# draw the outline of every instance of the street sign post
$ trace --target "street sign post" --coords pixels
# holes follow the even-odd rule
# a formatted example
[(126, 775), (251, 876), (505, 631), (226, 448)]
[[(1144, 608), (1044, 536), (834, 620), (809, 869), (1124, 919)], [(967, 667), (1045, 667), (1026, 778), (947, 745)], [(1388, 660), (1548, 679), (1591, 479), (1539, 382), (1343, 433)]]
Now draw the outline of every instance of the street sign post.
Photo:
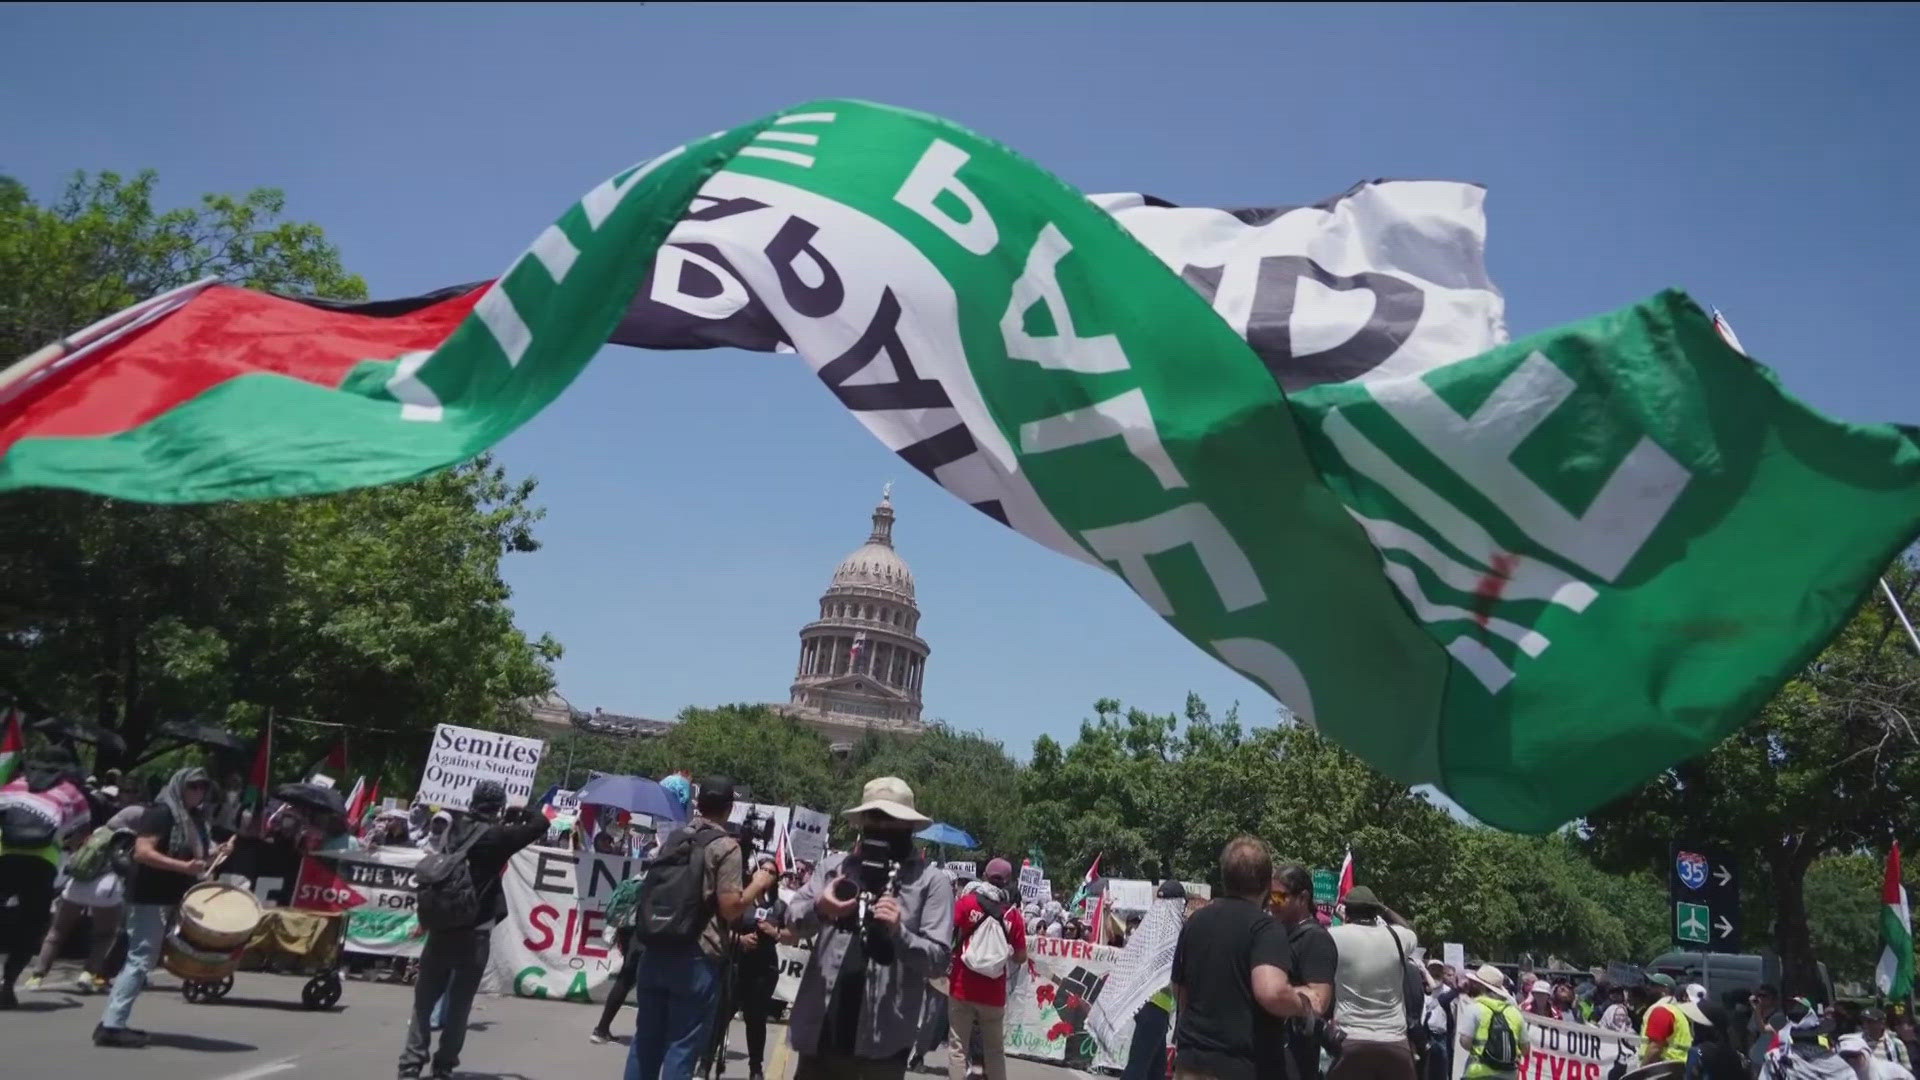
[(1672, 910), (1672, 941), (1677, 948), (1695, 951), (1730, 953), (1741, 950), (1741, 921), (1738, 864), (1724, 852), (1711, 846), (1679, 840), (1672, 845), (1670, 865), (1670, 899)]

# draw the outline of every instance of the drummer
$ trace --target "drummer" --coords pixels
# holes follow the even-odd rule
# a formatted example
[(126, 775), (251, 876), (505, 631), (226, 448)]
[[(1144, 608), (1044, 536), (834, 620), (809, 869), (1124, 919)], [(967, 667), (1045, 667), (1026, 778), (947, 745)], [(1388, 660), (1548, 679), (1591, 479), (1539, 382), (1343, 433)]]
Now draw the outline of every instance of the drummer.
[(134, 869), (126, 894), (128, 950), (125, 963), (114, 983), (101, 1021), (92, 1034), (95, 1045), (138, 1049), (148, 1044), (147, 1033), (127, 1026), (131, 1010), (160, 954), (172, 909), (178, 906), (187, 891), (206, 874), (218, 853), (210, 841), (207, 818), (212, 781), (204, 768), (192, 767), (178, 769), (135, 828)]

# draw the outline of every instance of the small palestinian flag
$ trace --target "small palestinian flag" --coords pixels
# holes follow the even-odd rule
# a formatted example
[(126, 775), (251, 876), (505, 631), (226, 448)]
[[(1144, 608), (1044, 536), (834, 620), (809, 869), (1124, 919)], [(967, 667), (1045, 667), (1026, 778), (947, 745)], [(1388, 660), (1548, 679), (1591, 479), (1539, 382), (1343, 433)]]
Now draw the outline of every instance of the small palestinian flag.
[(1912, 995), (1915, 959), (1909, 900), (1902, 882), (1900, 853), (1897, 841), (1891, 848), (1886, 865), (1882, 894), (1881, 926), (1884, 948), (1876, 969), (1876, 984), (1883, 997), (1890, 1001), (1905, 1001)]
[(25, 748), (21, 712), (16, 709), (10, 709), (0, 716), (0, 784), (6, 784), (20, 770)]

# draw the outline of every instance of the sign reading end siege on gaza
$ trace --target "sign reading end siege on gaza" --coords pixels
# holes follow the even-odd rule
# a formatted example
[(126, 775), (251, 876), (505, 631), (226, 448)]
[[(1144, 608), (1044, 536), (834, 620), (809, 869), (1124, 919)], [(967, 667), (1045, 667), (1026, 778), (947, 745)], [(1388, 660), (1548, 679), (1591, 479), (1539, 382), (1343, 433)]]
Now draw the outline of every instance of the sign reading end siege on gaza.
[(540, 740), (443, 724), (436, 726), (416, 800), (444, 807), (467, 809), (475, 785), (484, 780), (498, 780), (506, 789), (509, 806), (525, 805), (533, 796), (533, 781), (546, 744)]

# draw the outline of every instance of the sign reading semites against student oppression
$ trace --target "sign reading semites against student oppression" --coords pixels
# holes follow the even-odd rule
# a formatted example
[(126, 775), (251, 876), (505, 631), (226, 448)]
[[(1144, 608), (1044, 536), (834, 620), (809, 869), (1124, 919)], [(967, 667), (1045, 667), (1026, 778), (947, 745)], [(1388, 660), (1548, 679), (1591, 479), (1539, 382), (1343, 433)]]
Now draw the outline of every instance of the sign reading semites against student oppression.
[(545, 748), (544, 741), (443, 724), (436, 726), (417, 797), (421, 801), (444, 807), (467, 809), (474, 785), (483, 780), (497, 780), (506, 788), (509, 805), (524, 805), (532, 798), (534, 777)]

